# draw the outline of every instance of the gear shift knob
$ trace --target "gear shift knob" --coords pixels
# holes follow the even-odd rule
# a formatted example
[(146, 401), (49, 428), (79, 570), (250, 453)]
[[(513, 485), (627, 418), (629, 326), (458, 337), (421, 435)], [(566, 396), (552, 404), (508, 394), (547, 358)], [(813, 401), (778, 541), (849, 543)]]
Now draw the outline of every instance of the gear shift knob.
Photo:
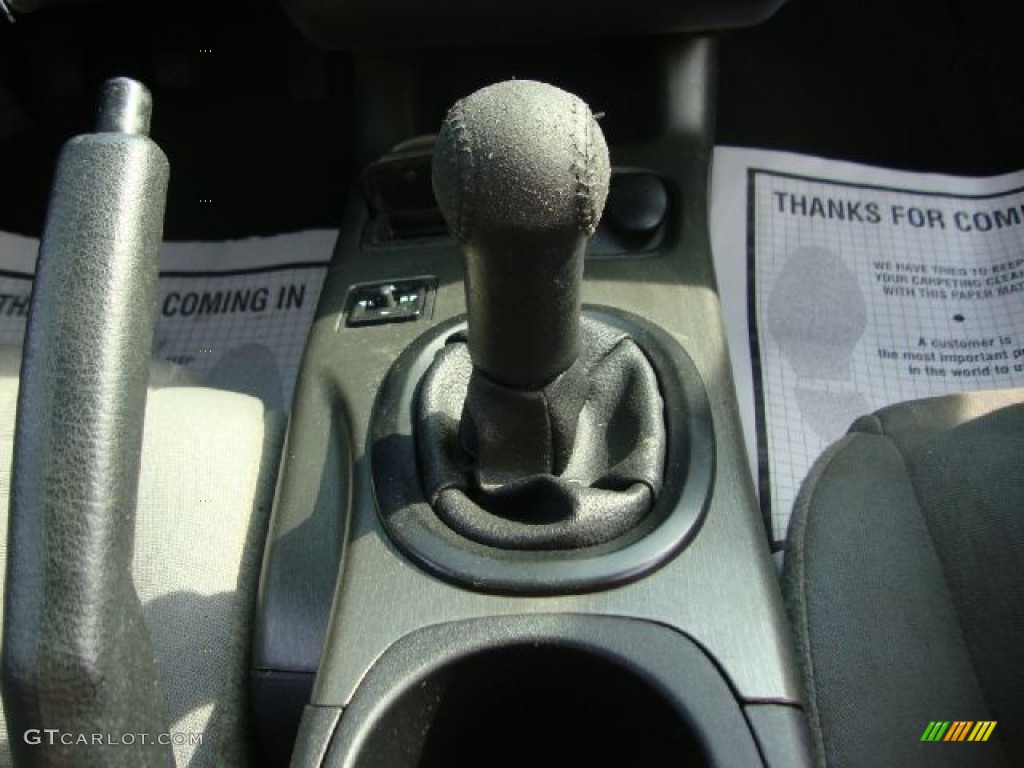
[(466, 294), (469, 313), (469, 349), (474, 366), (496, 382), (517, 390), (533, 390), (545, 386), (574, 363), (579, 353), (580, 293), (585, 245), (598, 224), (608, 192), (610, 166), (605, 138), (588, 106), (577, 97), (552, 86), (534, 81), (512, 80), (483, 88), (452, 106), (438, 138), (433, 163), (433, 183), (436, 199), (450, 230), (463, 243), (466, 263)]

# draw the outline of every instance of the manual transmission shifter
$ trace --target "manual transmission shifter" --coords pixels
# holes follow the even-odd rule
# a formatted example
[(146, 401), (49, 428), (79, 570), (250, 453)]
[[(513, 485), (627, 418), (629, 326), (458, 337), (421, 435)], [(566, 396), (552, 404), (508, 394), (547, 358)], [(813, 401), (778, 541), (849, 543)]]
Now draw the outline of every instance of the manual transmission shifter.
[(417, 405), (417, 443), (424, 490), (437, 516), (455, 532), (478, 543), (505, 549), (570, 549), (601, 544), (626, 533), (648, 513), (661, 486), (666, 438), (662, 402), (654, 370), (626, 332), (580, 316), (585, 243), (597, 226), (608, 191), (610, 168), (604, 136), (586, 104), (571, 94), (540, 82), (510, 81), (482, 89), (456, 104), (447, 116), (435, 150), (433, 180), (437, 200), (451, 231), (464, 244), (469, 345), (455, 339), (441, 350), (424, 377)]
[(539, 82), (512, 81), (485, 88), (456, 104), (449, 113), (437, 141), (432, 179), (438, 204), (453, 234), (464, 243), (467, 302), (470, 316), (469, 347), (474, 366), (495, 382), (515, 389), (534, 390), (547, 384), (575, 363), (579, 350), (580, 287), (586, 241), (597, 227), (608, 193), (610, 165), (603, 133), (586, 105), (575, 96)]

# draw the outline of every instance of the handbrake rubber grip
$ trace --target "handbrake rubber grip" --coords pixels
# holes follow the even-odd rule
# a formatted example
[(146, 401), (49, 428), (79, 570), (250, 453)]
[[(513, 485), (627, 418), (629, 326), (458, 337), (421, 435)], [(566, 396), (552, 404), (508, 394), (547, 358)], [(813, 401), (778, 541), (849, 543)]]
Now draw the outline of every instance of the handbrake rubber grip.
[[(68, 141), (60, 156), (41, 243), (22, 364), (11, 486), (9, 546), (3, 645), (3, 689), (12, 748), (19, 766), (173, 766), (171, 749), (156, 739), (167, 727), (152, 647), (131, 575), (136, 501), (149, 365), (152, 347), (158, 268), (169, 168), (164, 152), (148, 138), (149, 94), (140, 84), (119, 78), (106, 84), (96, 132)], [(22, 734), (36, 728), (41, 743), (29, 744)], [(81, 745), (80, 735), (92, 742), (99, 733), (102, 744)]]

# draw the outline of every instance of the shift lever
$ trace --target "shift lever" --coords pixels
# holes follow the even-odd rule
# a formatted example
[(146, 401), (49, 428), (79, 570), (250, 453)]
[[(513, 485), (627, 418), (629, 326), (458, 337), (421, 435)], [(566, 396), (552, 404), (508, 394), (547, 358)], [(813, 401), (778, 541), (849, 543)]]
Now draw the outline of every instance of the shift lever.
[(605, 139), (588, 107), (580, 99), (553, 86), (530, 81), (509, 81), (482, 89), (454, 105), (444, 123), (434, 152), (433, 183), (438, 203), (452, 233), (464, 244), (469, 346), (453, 339), (437, 354), (418, 391), (417, 438), (422, 484), (435, 513), (453, 532), (481, 544), (504, 549), (570, 549), (606, 543), (629, 531), (648, 513), (661, 487), (665, 448), (663, 407), (654, 370), (626, 332), (580, 316), (584, 250), (599, 221), (608, 192), (610, 166)]
[(534, 390), (546, 385), (575, 362), (579, 354), (580, 288), (585, 247), (600, 218), (608, 192), (610, 165), (604, 135), (586, 104), (573, 95), (549, 85), (531, 81), (513, 80), (486, 87), (454, 105), (441, 130), (434, 159), (433, 182), (436, 199), (450, 229), (464, 244), (470, 353), (474, 366), (493, 381), (515, 390)]

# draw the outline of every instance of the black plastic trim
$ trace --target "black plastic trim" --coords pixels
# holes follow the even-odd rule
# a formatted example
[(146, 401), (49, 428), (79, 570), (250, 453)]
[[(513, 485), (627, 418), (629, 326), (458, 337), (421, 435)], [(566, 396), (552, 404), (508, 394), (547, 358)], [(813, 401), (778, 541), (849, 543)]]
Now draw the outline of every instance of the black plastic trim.
[(298, 767), (318, 766), (323, 764), (343, 711), (341, 707), (306, 706), (303, 711), (298, 737), (295, 741), (295, 748), (291, 758), (291, 765)]
[(741, 707), (728, 683), (702, 649), (682, 634), (662, 626), (632, 619), (581, 615), (555, 614), (547, 615), (497, 617), (449, 623), (425, 628), (401, 638), (386, 650), (369, 671), (343, 715), (323, 765), (347, 767), (382, 764), (380, 755), (369, 754), (368, 744), (373, 733), (404, 694), (413, 692), (430, 678), (457, 663), (481, 654), (519, 647), (565, 649), (593, 655), (635, 675), (666, 701), (695, 735), (704, 754), (700, 764), (711, 766), (763, 766), (756, 744)]
[(810, 737), (803, 710), (795, 706), (780, 704), (750, 704), (745, 707), (745, 713), (753, 730), (765, 764), (771, 768), (811, 768), (813, 764)]

